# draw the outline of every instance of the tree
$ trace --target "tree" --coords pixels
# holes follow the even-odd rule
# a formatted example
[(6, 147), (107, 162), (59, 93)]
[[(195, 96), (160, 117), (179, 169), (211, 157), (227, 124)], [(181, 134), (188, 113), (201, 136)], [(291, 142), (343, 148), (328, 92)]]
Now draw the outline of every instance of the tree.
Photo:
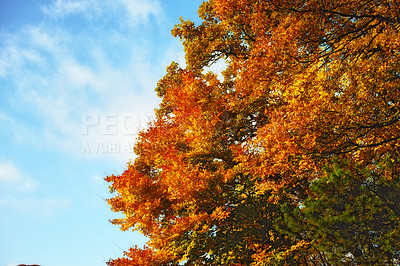
[[(375, 171), (371, 171), (359, 166), (350, 165), (345, 162), (334, 161), (332, 165), (325, 169), (325, 176), (314, 181), (310, 186), (309, 197), (305, 200), (301, 209), (291, 210), (285, 206), (285, 225), (290, 228), (290, 232), (293, 236), (301, 234), (312, 242), (312, 246), (320, 252), (317, 258), (309, 255), (309, 264), (324, 265), (330, 263), (337, 265), (397, 265), (400, 252), (399, 245), (400, 236), (399, 232), (400, 226), (399, 216), (400, 206), (399, 194), (400, 186), (400, 179), (397, 171), (395, 178), (389, 181), (382, 178), (382, 171), (388, 171), (386, 163), (391, 164), (391, 159), (386, 158), (384, 163), (379, 165)], [(315, 263), (315, 259), (319, 259), (319, 263)]]
[[(135, 149), (136, 158), (121, 175), (111, 175), (106, 178), (114, 195), (109, 201), (113, 211), (124, 213), (124, 218), (112, 220), (124, 230), (139, 230), (150, 239), (143, 249), (136, 247), (126, 252), (124, 258), (109, 261), (108, 265), (175, 265), (179, 263), (190, 265), (325, 265), (341, 263), (368, 265), (380, 263), (399, 263), (399, 203), (400, 75), (400, 1), (355, 1), (311, 1), (209, 0), (200, 5), (199, 14), (203, 21), (201, 25), (182, 20), (171, 32), (183, 41), (186, 55), (186, 69), (172, 62), (156, 90), (162, 102), (156, 112), (156, 118), (139, 136)], [(226, 65), (221, 77), (204, 69), (222, 59)]]

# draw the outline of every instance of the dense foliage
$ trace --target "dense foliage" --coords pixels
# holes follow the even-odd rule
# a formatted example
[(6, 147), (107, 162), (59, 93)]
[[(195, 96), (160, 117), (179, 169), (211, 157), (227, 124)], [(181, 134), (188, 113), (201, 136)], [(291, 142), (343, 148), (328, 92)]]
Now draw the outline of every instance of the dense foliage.
[[(136, 158), (121, 175), (111, 175), (106, 178), (114, 195), (109, 201), (113, 211), (124, 213), (124, 218), (112, 220), (124, 230), (138, 230), (150, 238), (146, 247), (129, 249), (123, 258), (109, 260), (108, 265), (317, 265), (400, 265), (400, 0), (208, 0), (200, 6), (201, 25), (182, 20), (171, 32), (182, 39), (185, 48), (186, 68), (172, 62), (156, 90), (162, 100), (153, 122), (140, 134), (135, 148)], [(206, 71), (215, 61), (227, 66), (221, 75)]]

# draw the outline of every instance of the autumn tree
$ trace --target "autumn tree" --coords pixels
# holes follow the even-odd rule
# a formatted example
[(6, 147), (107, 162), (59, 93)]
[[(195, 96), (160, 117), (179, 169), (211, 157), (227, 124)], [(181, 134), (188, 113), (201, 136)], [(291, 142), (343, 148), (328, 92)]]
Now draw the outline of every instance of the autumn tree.
[[(318, 0), (312, 1), (208, 0), (199, 7), (201, 25), (182, 20), (171, 33), (182, 40), (186, 56), (186, 68), (172, 62), (165, 75), (159, 82), (156, 91), (162, 100), (153, 122), (139, 134), (135, 148), (136, 157), (121, 175), (111, 175), (106, 178), (114, 195), (109, 201), (113, 211), (124, 213), (124, 218), (112, 220), (124, 230), (138, 230), (150, 239), (144, 248), (132, 247), (123, 258), (109, 260), (108, 265), (310, 265), (361, 265), (398, 264), (400, 259), (400, 158), (399, 154), (400, 82), (400, 2), (388, 0), (332, 1)], [(227, 67), (221, 74), (207, 72), (208, 67), (219, 60)]]

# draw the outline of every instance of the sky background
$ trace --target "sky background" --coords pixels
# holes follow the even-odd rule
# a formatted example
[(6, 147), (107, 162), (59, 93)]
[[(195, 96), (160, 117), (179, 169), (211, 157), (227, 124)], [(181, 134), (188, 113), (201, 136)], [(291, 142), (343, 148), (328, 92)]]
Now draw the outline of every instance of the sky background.
[(0, 0), (0, 266), (11, 266), (19, 264), (39, 264), (43, 266), (78, 266), (103, 265), (111, 258), (117, 258), (132, 245), (143, 245), (146, 239), (135, 232), (122, 232), (107, 220), (119, 217), (111, 211), (104, 199), (111, 197), (108, 191), (108, 185), (103, 179), (106, 175), (122, 173), (128, 161), (134, 158), (132, 151), (137, 132), (150, 121), (159, 102), (154, 89), (158, 80), (164, 76), (166, 67), (174, 60), (184, 66), (184, 53), (179, 39), (171, 37), (170, 31), (179, 21), (179, 16), (198, 22), (197, 11), (201, 1), (196, 0)]

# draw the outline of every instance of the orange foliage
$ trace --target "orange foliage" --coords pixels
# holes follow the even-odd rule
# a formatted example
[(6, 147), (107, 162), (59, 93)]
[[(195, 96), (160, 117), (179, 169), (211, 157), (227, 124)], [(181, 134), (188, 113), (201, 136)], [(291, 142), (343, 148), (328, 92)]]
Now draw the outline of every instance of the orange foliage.
[[(308, 185), (323, 175), (325, 166), (335, 157), (373, 170), (381, 159), (389, 155), (397, 156), (399, 148), (400, 50), (400, 3), (396, 1), (356, 1), (334, 0), (301, 1), (211, 0), (203, 2), (199, 10), (203, 23), (197, 26), (189, 21), (183, 21), (171, 32), (182, 39), (185, 49), (187, 66), (184, 70), (175, 63), (168, 67), (166, 76), (160, 80), (156, 90), (162, 102), (156, 112), (157, 118), (139, 136), (135, 150), (137, 157), (120, 176), (111, 175), (106, 178), (116, 195), (108, 200), (113, 210), (124, 214), (125, 218), (112, 220), (124, 230), (138, 230), (149, 237), (148, 247), (131, 249), (123, 258), (109, 261), (109, 265), (174, 265), (179, 262), (242, 265), (284, 262), (302, 264), (309, 260), (301, 253), (310, 250), (311, 241), (307, 239), (291, 238), (276, 229), (275, 221), (282, 221), (281, 205), (300, 206), (309, 193)], [(222, 59), (227, 65), (220, 78), (214, 73), (205, 73), (204, 67)]]

